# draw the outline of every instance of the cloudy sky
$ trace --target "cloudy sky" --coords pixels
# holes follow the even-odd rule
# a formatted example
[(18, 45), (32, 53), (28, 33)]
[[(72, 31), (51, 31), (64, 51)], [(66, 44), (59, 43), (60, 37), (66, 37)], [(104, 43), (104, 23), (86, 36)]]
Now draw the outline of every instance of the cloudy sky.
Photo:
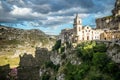
[(5, 25), (7, 25), (13, 27), (25, 29), (31, 29), (35, 28), (36, 29), (40, 29), (46, 33), (49, 34), (55, 34), (55, 35), (60, 33), (61, 29), (68, 28), (72, 28), (73, 19), (74, 19), (76, 13), (79, 13), (79, 16), (82, 18), (83, 22), (82, 24), (85, 25), (91, 25), (93, 28), (95, 25), (95, 18), (97, 18), (102, 17), (107, 15), (111, 15), (111, 10), (114, 8), (115, 0), (0, 0), (0, 24)]

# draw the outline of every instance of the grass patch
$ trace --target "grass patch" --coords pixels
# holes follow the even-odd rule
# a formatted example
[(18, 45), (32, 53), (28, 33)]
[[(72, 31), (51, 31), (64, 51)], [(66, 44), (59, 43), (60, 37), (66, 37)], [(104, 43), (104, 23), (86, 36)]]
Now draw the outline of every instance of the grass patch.
[(11, 69), (13, 67), (17, 67), (19, 64), (20, 59), (18, 57), (14, 58), (8, 57), (10, 56), (3, 55), (1, 56), (0, 57), (0, 66), (7, 65), (5, 64), (10, 64)]

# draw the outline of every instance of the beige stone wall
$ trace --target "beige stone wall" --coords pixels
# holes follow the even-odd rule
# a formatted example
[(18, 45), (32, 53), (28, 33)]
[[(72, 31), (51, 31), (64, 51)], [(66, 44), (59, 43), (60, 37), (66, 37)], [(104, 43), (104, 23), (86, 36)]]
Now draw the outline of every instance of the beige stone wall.
[(109, 41), (114, 40), (120, 40), (120, 31), (106, 31), (100, 35), (102, 41), (103, 40), (111, 40)]
[(112, 33), (110, 32), (105, 32), (100, 35), (101, 36), (101, 40), (112, 40)]

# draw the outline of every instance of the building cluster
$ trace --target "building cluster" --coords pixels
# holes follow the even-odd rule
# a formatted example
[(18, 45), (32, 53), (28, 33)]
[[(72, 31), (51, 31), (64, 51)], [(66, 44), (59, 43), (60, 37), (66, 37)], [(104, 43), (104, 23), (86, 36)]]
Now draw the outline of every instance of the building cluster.
[(74, 20), (74, 22), (73, 27), (74, 25), (73, 29), (64, 29), (61, 31), (60, 38), (63, 44), (65, 42), (70, 42), (74, 43), (88, 40), (99, 40), (100, 38), (100, 34), (103, 33), (103, 30), (99, 29), (94, 29), (89, 26), (82, 26), (82, 21), (79, 16), (78, 14), (77, 14)]
[(102, 18), (96, 19), (96, 26), (98, 27), (94, 28), (93, 28), (89, 26), (82, 26), (82, 21), (79, 16), (78, 13), (76, 16), (74, 20), (73, 27), (72, 29), (63, 29), (60, 34), (59, 38), (61, 39), (62, 43), (66, 42), (77, 43), (84, 41), (97, 40), (119, 40), (120, 38), (120, 0), (116, 0), (115, 7), (112, 11), (113, 14), (110, 16), (109, 16)]

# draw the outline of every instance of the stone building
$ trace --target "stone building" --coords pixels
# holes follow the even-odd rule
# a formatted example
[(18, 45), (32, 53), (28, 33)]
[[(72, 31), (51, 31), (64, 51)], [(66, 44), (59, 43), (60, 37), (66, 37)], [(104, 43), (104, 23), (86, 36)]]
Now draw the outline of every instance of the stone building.
[(62, 43), (67, 42), (72, 42), (73, 40), (72, 41), (73, 37), (73, 29), (68, 29), (70, 28), (66, 29), (63, 29), (61, 32), (59, 39), (61, 39), (61, 41)]
[(105, 30), (107, 31), (103, 31), (105, 32), (100, 35), (101, 40), (105, 40), (110, 41), (115, 40), (117, 40), (115, 41), (120, 40), (120, 31), (118, 30)]
[(116, 0), (115, 7), (112, 11), (112, 15), (101, 18), (96, 19), (96, 23), (97, 29), (103, 29), (116, 30), (120, 30), (120, 0)]
[(82, 21), (79, 16), (78, 14), (77, 14), (74, 20), (73, 29), (64, 29), (61, 31), (60, 38), (62, 42), (62, 43), (67, 42), (78, 43), (83, 41), (94, 40), (99, 40), (100, 38), (100, 34), (103, 33), (103, 30), (99, 29), (94, 29), (89, 26), (84, 26), (82, 25)]

